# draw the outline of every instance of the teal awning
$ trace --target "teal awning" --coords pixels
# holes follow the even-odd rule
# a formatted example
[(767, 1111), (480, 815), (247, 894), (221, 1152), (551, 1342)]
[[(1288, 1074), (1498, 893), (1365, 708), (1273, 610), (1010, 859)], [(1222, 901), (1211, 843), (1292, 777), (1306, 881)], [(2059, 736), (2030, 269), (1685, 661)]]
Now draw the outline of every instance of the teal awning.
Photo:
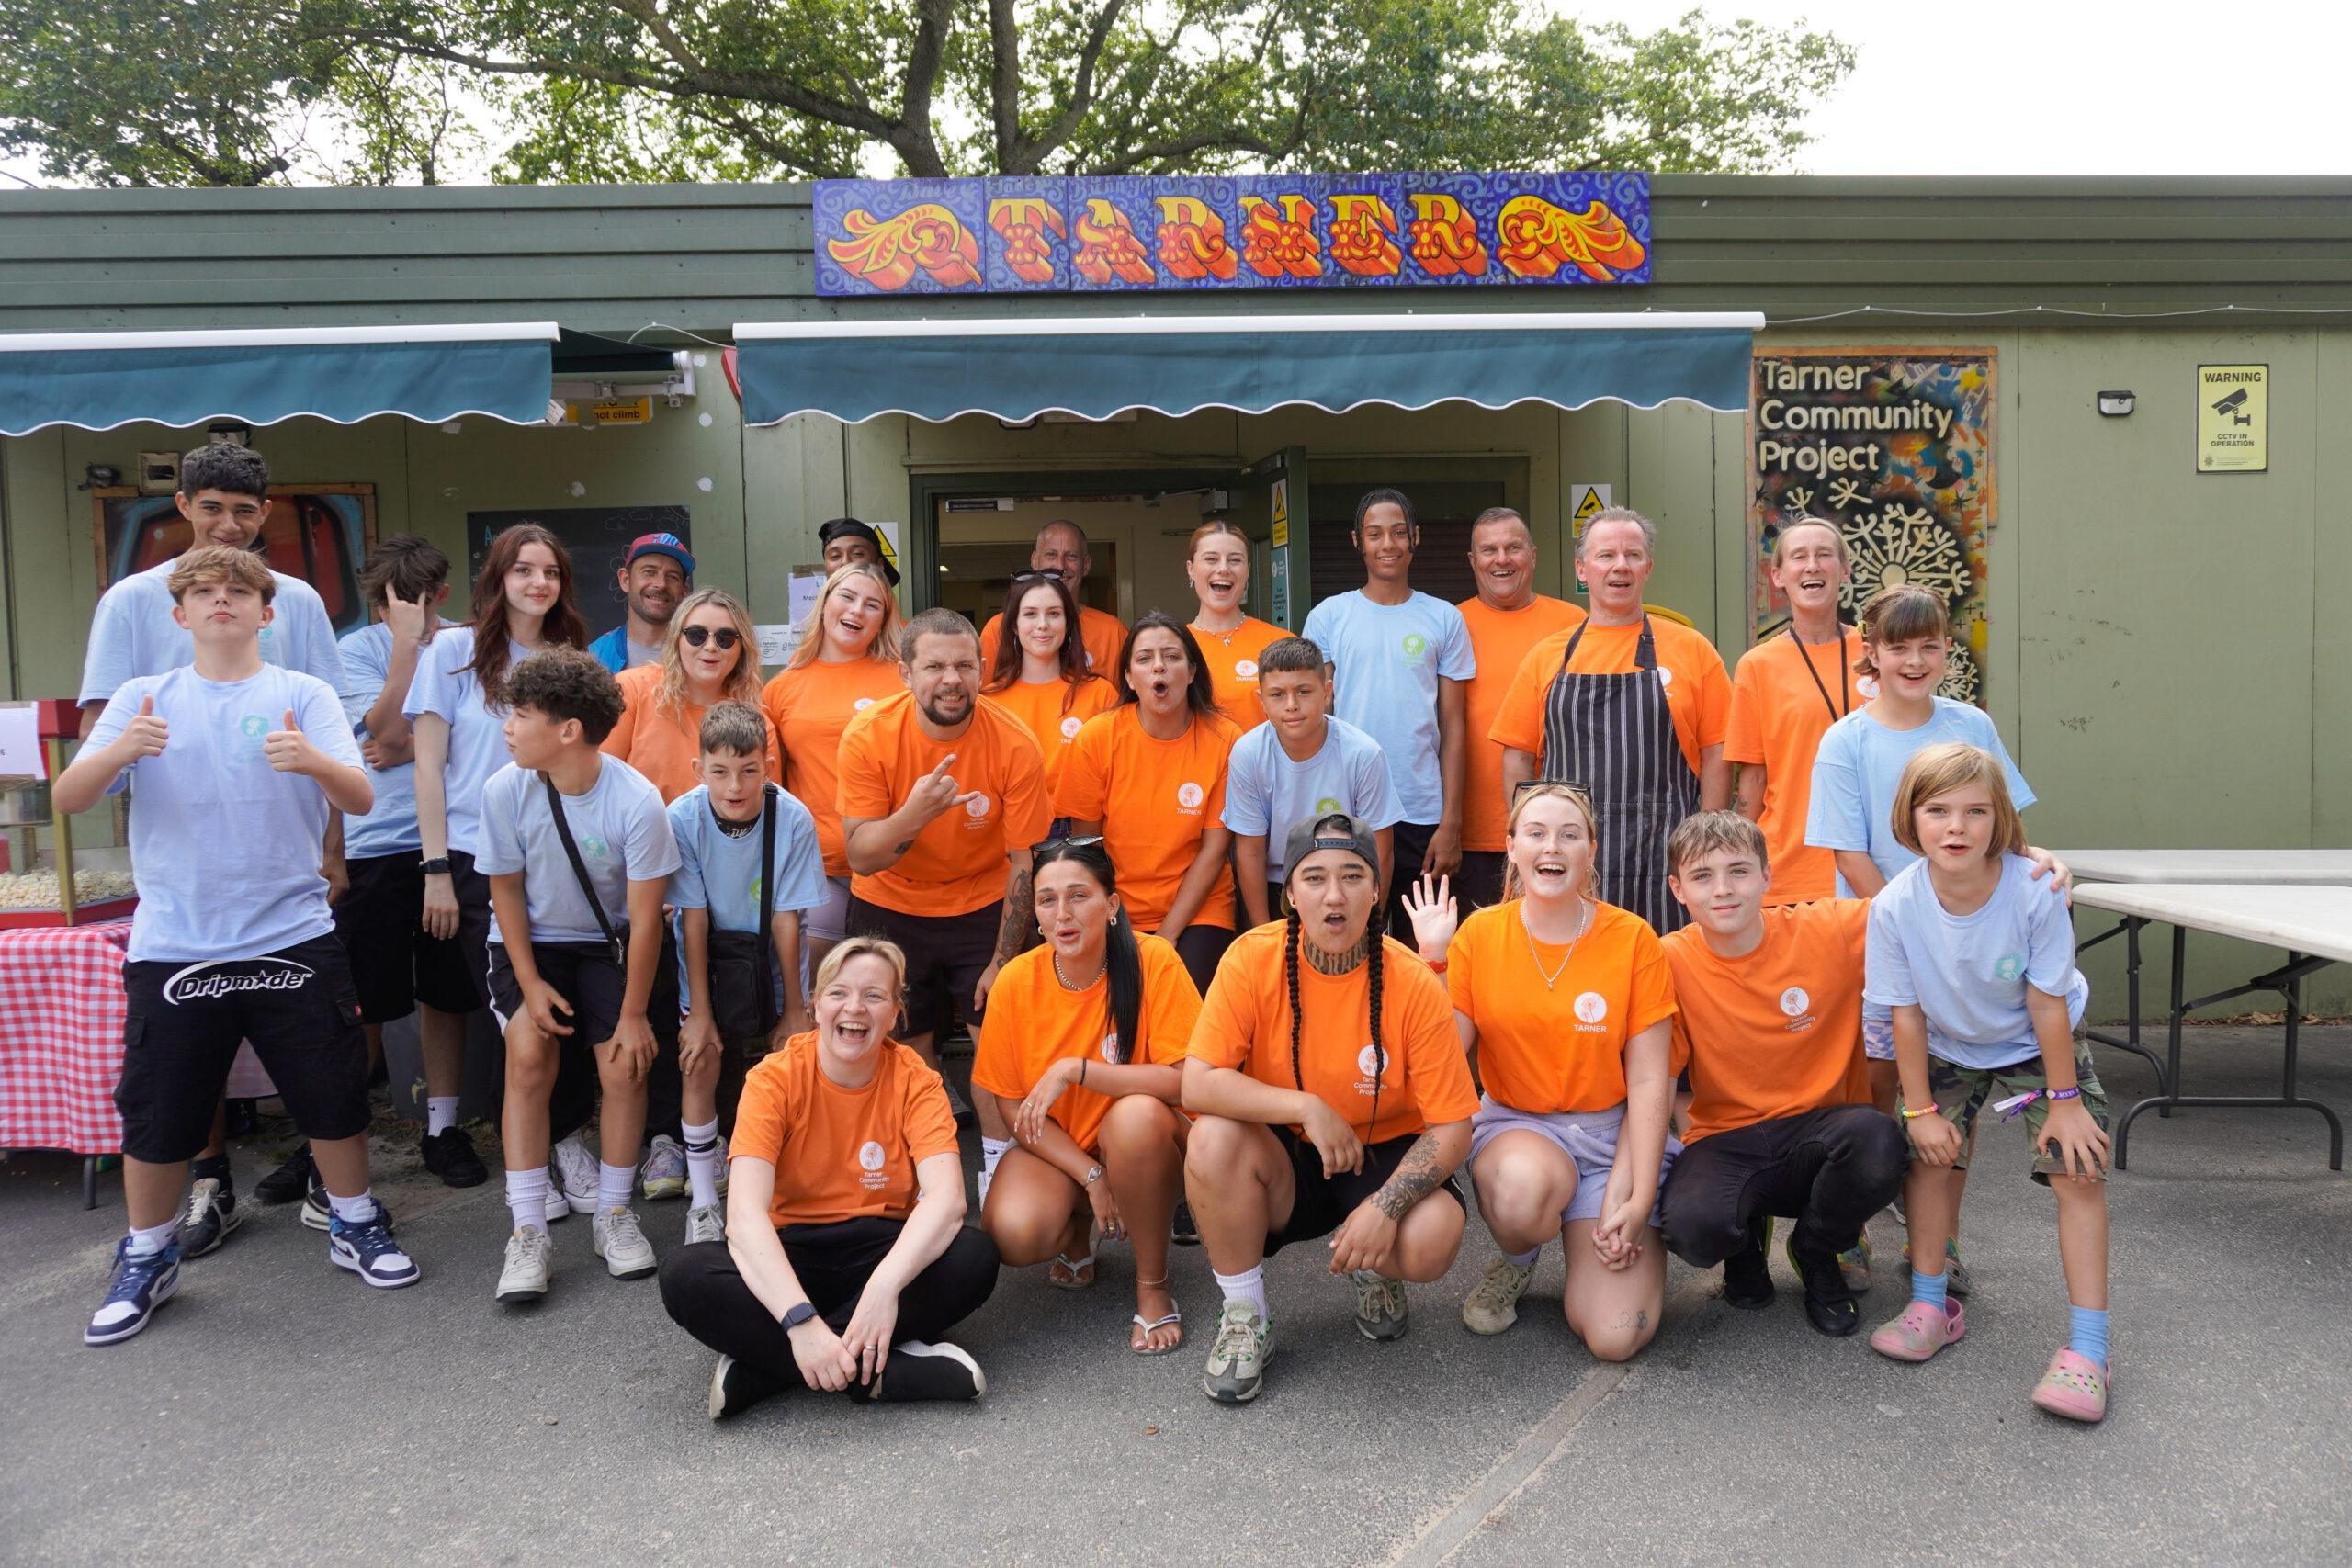
[(1676, 400), (1732, 412), (1747, 407), (1752, 333), (1763, 325), (1761, 314), (1546, 313), (1327, 314), (863, 321), (737, 325), (743, 419), (755, 426), (813, 412), (853, 423), (892, 412), (936, 422), (976, 412), (1018, 423), (1051, 411), (1096, 419), (1134, 409), (1180, 415), (1213, 408), (1254, 413), (1302, 403), (1336, 412), (1372, 403), (1415, 410), (1458, 400), (1495, 409), (1534, 400), (1570, 410), (1605, 400), (1647, 409)]
[(0, 436), (18, 435), (57, 424), (100, 432), (141, 421), (184, 428), (225, 420), (258, 426), (301, 415), (349, 423), (387, 413), (435, 423), (466, 416), (486, 416), (521, 424), (544, 423), (551, 390), (555, 322), (439, 326), (272, 329), (0, 335)]

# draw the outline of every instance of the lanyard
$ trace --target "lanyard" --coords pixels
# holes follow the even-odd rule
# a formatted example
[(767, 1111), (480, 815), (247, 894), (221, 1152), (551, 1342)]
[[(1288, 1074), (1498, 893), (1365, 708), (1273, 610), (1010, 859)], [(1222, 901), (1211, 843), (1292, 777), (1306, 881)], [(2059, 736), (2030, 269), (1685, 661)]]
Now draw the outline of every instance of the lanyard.
[(1843, 655), (1844, 646), (1842, 634), (1837, 642), (1839, 653), (1838, 666), (1840, 676), (1840, 703), (1833, 703), (1827, 692), (1826, 684), (1804, 645), (1798, 637), (1792, 624), (1787, 633), (1791, 642), (1796, 646), (1834, 722), (1850, 713), (1850, 695), (1848, 685), (1848, 667)]

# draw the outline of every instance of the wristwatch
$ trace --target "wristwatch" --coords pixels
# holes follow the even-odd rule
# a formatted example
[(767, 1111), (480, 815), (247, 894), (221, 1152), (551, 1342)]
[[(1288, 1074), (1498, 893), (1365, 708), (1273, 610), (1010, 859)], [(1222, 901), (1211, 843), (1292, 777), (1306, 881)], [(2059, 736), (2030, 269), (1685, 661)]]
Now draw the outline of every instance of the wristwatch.
[(420, 861), (420, 868), (424, 874), (451, 874), (452, 865), (447, 856), (429, 859)]
[(782, 1326), (787, 1333), (819, 1315), (812, 1303), (804, 1300), (787, 1310), (781, 1321)]

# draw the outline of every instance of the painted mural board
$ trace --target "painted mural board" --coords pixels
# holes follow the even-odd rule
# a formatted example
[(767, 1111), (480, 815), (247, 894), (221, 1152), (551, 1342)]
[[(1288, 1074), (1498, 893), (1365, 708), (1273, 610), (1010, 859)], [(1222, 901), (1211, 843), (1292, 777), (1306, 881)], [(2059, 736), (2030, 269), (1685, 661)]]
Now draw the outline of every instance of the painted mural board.
[(1788, 605), (1769, 577), (1769, 559), (1781, 525), (1806, 514), (1836, 523), (1846, 541), (1852, 565), (1844, 604), (1854, 613), (1883, 586), (1912, 581), (1938, 592), (1949, 606), (1956, 642), (1942, 694), (1982, 703), (1988, 545), (1997, 509), (1993, 443), (1997, 365), (1992, 348), (1860, 347), (1763, 351), (1755, 355), (1748, 426), (1752, 538), (1752, 626), (1757, 642), (1786, 627)]
[(2269, 377), (2267, 365), (2200, 365), (2198, 368), (2196, 400), (2197, 468), (2201, 473), (2249, 473), (2267, 471), (2267, 439)]
[(1022, 176), (960, 179), (819, 180), (813, 200), (818, 294), (835, 298), (944, 293), (1124, 292), (1334, 288), (1644, 285), (1651, 281), (1651, 199), (1645, 173), (1538, 172), (1136, 176)]

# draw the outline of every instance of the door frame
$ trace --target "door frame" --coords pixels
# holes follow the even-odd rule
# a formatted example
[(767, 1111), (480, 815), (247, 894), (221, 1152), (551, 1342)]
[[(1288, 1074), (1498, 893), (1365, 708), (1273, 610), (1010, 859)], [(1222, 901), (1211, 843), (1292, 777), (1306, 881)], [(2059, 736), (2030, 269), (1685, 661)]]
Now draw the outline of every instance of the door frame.
[(1239, 489), (1241, 470), (1225, 463), (1187, 468), (1122, 468), (989, 469), (910, 473), (904, 590), (909, 614), (929, 608), (936, 603), (937, 531), (940, 502), (954, 496), (996, 494), (1023, 495), (1075, 490), (1115, 491)]

